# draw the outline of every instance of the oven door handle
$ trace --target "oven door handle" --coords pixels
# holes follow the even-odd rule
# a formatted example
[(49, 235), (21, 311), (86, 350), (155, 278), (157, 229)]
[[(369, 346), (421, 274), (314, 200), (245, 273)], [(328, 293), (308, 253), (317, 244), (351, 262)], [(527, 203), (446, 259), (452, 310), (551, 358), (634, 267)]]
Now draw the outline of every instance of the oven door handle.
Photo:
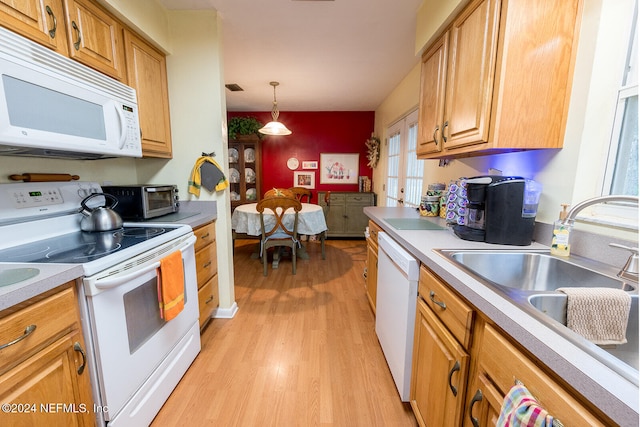
[[(160, 262), (156, 262), (142, 269), (125, 275), (108, 278), (100, 279), (95, 282), (95, 287), (99, 289), (107, 289), (116, 287), (128, 282), (133, 279), (156, 269), (160, 267)], [(191, 236), (179, 250), (183, 252), (193, 246), (197, 240), (196, 236)]]

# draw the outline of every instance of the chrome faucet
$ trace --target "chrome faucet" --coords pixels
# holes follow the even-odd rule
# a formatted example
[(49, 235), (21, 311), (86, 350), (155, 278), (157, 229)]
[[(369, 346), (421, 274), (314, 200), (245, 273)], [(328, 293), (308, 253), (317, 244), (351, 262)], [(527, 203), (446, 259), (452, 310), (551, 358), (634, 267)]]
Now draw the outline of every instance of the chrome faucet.
[[(579, 203), (570, 209), (566, 217), (563, 221), (564, 225), (572, 226), (578, 213), (585, 208), (597, 204), (615, 201), (636, 203), (634, 204), (638, 205), (639, 196), (613, 195), (591, 198)], [(639, 276), (639, 271), (638, 248), (630, 247), (613, 243), (609, 246), (628, 250), (632, 253), (629, 258), (618, 274), (619, 277), (637, 281)]]

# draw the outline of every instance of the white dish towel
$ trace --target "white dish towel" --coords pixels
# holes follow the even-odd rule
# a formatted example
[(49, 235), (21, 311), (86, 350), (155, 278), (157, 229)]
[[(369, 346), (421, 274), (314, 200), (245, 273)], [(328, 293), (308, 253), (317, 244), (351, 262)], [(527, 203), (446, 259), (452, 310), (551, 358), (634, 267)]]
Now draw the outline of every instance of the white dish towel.
[(631, 296), (624, 290), (608, 288), (560, 288), (556, 290), (568, 295), (567, 310), (567, 327), (594, 343), (600, 345), (623, 344), (627, 342), (626, 333), (631, 303)]

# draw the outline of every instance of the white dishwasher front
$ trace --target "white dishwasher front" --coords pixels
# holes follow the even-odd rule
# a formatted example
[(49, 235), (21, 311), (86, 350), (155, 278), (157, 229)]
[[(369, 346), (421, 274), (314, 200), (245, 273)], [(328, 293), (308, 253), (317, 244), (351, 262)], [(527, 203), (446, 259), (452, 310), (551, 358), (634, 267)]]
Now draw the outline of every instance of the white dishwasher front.
[(419, 264), (417, 260), (384, 232), (379, 232), (378, 237), (378, 269), (375, 330), (402, 401), (409, 402), (411, 375), (411, 364), (413, 345), (418, 287), (419, 271)]

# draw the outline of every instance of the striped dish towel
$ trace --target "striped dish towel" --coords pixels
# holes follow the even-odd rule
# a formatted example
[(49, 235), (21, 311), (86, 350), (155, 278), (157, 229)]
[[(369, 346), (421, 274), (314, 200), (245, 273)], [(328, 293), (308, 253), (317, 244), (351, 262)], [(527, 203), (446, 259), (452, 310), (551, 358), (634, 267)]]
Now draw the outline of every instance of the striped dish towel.
[(510, 390), (504, 398), (499, 417), (496, 426), (499, 427), (562, 427), (562, 423), (552, 417), (545, 409), (540, 406), (536, 400), (522, 383), (517, 382)]

